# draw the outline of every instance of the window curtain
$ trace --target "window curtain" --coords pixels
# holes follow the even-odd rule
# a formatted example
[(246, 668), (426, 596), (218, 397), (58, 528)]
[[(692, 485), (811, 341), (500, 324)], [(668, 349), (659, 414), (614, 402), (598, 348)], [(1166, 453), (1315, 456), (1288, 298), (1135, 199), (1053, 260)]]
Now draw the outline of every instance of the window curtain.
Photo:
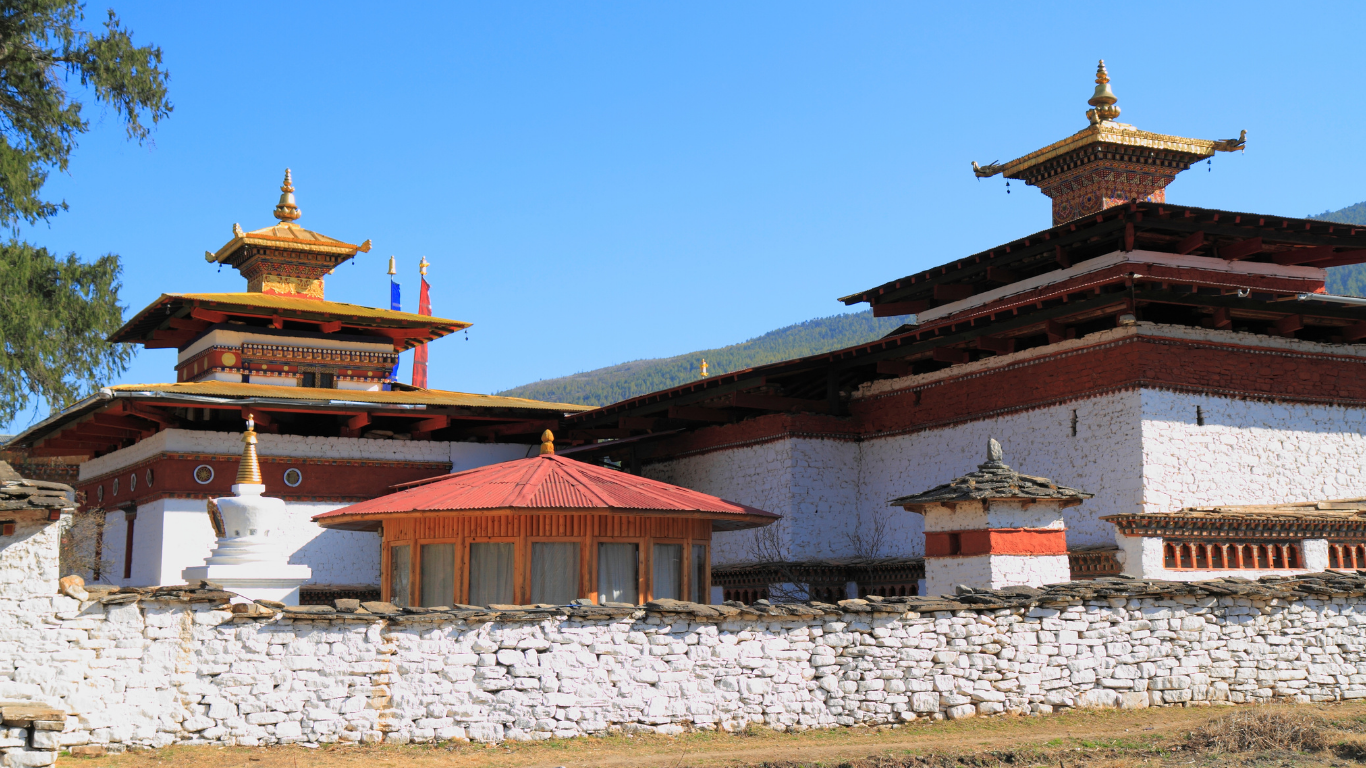
[(390, 547), (390, 589), (391, 595), (390, 602), (397, 606), (403, 607), (411, 605), (410, 590), (410, 547), (406, 545)]
[(709, 604), (709, 596), (707, 592), (708, 573), (707, 562), (707, 547), (703, 545), (692, 545), (691, 580), (692, 602), (703, 604)]
[(471, 543), (470, 548), (469, 579), (470, 603), (481, 606), (515, 603), (514, 584), (514, 564), (515, 548), (513, 543)]
[(580, 544), (576, 542), (532, 542), (531, 555), (531, 604), (566, 605), (579, 597), (580, 555)]
[(455, 544), (429, 544), (421, 545), (420, 576), (420, 605), (424, 607), (451, 606), (455, 603), (454, 588)]
[(638, 545), (631, 543), (600, 543), (598, 554), (598, 590), (600, 603), (617, 602), (635, 605), (639, 604), (638, 575)]
[(652, 555), (652, 595), (654, 599), (670, 599), (679, 600), (683, 599), (683, 544), (654, 544)]

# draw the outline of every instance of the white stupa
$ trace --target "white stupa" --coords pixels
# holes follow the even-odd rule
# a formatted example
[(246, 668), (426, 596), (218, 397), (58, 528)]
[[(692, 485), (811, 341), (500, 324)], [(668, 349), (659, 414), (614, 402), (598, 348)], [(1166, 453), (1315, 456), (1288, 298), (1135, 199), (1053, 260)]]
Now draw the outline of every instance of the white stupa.
[(249, 415), (244, 436), (244, 449), (236, 481), (232, 488), (234, 496), (214, 499), (222, 519), (223, 533), (204, 565), (185, 568), (181, 577), (187, 581), (204, 580), (213, 582), (245, 598), (277, 601), (289, 605), (299, 605), (299, 588), (312, 576), (308, 565), (291, 565), (282, 546), (281, 527), (288, 517), (283, 499), (261, 496), (265, 489), (256, 452), (257, 437), (253, 420)]

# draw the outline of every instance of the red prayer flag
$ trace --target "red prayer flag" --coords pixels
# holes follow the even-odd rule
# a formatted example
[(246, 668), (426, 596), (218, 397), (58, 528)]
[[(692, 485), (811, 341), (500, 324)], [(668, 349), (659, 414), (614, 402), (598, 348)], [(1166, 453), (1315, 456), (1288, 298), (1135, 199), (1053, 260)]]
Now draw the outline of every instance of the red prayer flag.
[[(423, 343), (415, 349), (412, 376), (412, 385), (421, 388), (427, 388), (427, 373), (428, 353), (427, 344)], [(419, 303), (419, 315), (432, 316), (429, 293), (429, 285), (423, 276), (421, 280)]]

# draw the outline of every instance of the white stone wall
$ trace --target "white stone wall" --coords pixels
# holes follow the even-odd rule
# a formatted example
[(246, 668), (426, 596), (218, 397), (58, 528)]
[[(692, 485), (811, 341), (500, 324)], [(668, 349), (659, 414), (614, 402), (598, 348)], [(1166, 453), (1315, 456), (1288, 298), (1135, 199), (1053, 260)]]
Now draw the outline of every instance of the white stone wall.
[(62, 745), (162, 746), (176, 742), (233, 744), (532, 739), (624, 731), (678, 733), (687, 728), (737, 729), (754, 722), (778, 729), (899, 722), (1003, 713), (1042, 714), (1064, 707), (1179, 705), (1194, 702), (1336, 701), (1366, 696), (1366, 602), (1336, 598), (1283, 604), (1267, 598), (1108, 599), (1048, 607), (908, 614), (853, 613), (822, 618), (739, 618), (715, 622), (639, 612), (625, 619), (594, 621), (561, 618), (520, 622), (400, 621), (358, 616), (345, 620), (249, 619), (199, 606), (158, 603), (101, 606), (58, 596), (24, 600), (5, 621), (29, 618), (0, 649), (0, 697), (41, 700), (70, 711)]
[[(15, 533), (10, 536), (0, 536), (0, 627), (13, 627), (16, 621), (23, 626), (37, 626), (26, 622), (31, 618), (23, 608), (24, 602), (36, 596), (43, 602), (56, 591), (58, 579), (58, 558), (61, 524), (46, 520), (47, 510), (3, 511), (4, 519), (16, 521)], [(70, 513), (65, 513), (63, 523), (70, 523)]]

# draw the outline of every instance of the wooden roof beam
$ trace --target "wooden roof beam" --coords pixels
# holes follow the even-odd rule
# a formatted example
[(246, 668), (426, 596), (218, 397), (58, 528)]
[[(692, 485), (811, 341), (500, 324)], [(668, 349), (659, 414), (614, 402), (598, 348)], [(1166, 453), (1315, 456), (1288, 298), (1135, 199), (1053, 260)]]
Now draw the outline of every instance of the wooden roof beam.
[(882, 303), (874, 303), (872, 307), (874, 317), (888, 317), (919, 314), (931, 308), (931, 302), (923, 300)]
[(729, 423), (735, 420), (734, 412), (728, 410), (695, 406), (670, 406), (668, 410), (668, 418), (672, 420), (707, 422), (712, 423)]
[(1203, 246), (1205, 242), (1205, 234), (1203, 230), (1197, 230), (1178, 241), (1175, 247), (1175, 252), (1180, 255), (1187, 255)]
[(1261, 253), (1263, 249), (1263, 237), (1254, 237), (1245, 239), (1229, 245), (1217, 245), (1215, 251), (1217, 258), (1233, 261), (1242, 260)]
[(729, 398), (730, 406), (760, 410), (778, 411), (811, 412), (824, 413), (828, 411), (828, 404), (824, 401), (808, 400), (796, 398), (744, 393), (732, 393)]

